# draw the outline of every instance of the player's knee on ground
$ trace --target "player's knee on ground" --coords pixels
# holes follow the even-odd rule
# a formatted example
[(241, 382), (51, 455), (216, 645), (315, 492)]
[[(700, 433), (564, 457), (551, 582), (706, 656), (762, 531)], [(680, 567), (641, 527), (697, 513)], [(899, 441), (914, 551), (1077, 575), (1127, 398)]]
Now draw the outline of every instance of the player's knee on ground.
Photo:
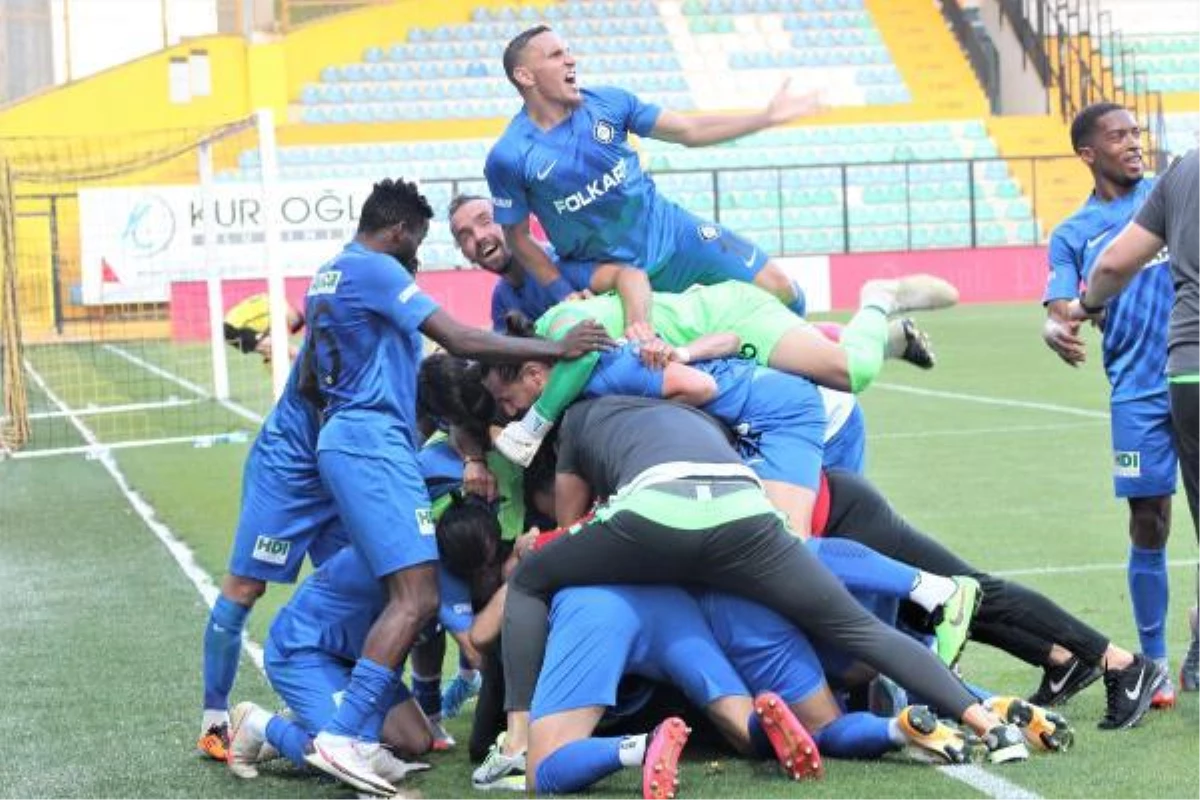
[(1170, 496), (1138, 498), (1129, 498), (1130, 518), (1130, 538), (1133, 545), (1146, 549), (1161, 549), (1165, 547), (1169, 537), (1171, 500)]
[(422, 755), (430, 751), (433, 744), (433, 736), (428, 721), (414, 698), (410, 698), (392, 707), (384, 721), (380, 734), (382, 742), (404, 757), (414, 757)]
[(230, 574), (225, 576), (222, 582), (221, 593), (225, 598), (233, 602), (246, 607), (253, 607), (258, 599), (262, 597), (266, 590), (266, 583), (260, 580), (238, 576)]

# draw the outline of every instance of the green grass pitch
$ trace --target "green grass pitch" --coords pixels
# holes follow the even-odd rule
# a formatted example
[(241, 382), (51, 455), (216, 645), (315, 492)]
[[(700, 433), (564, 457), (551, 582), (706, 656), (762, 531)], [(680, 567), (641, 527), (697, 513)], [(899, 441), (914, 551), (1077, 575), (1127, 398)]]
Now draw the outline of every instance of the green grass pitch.
[[(0, 797), (353, 797), (351, 790), (280, 765), (267, 768), (256, 782), (242, 782), (193, 754), (200, 704), (200, 643), (206, 608), (193, 586), (126, 500), (101, 461), (75, 455), (0, 462), (0, 714), (8, 738), (0, 766)], [(1041, 311), (1035, 306), (969, 306), (923, 318), (939, 350), (939, 367), (929, 374), (894, 364), (863, 398), (870, 434), (868, 474), (909, 518), (979, 566), (1016, 575), (1132, 649), (1137, 649), (1123, 567), (1128, 547), (1125, 507), (1111, 497), (1106, 390), (1094, 333), (1087, 367), (1072, 371), (1039, 342)], [(1076, 748), (1062, 756), (1039, 755), (1027, 763), (983, 768), (1015, 791), (1042, 797), (1198, 797), (1197, 694), (1185, 694), (1172, 712), (1152, 712), (1136, 730), (1109, 734), (1095, 729), (1104, 707), (1099, 683), (1065, 707), (1077, 729)], [(170, 381), (102, 347), (30, 348), (29, 360), (55, 394), (72, 408), (181, 400), (188, 404), (79, 417), (105, 443), (253, 429), (250, 421)], [(116, 465), (161, 521), (194, 550), (198, 563), (219, 581), (236, 517), (244, 443), (199, 447), (186, 443), (112, 450)], [(823, 783), (790, 784), (769, 767), (709, 753), (685, 762), (681, 797), (970, 797), (987, 795), (935, 769), (891, 759), (879, 763), (829, 762)], [(1187, 646), (1186, 612), (1196, 597), (1196, 540), (1180, 493), (1170, 547), (1172, 594), (1168, 641), (1174, 669)], [(974, 643), (963, 656), (967, 679), (998, 691), (1028, 694), (1040, 673), (998, 652)], [(425, 797), (470, 797), (469, 766), (461, 750), (431, 759), (435, 770), (411, 780), (404, 788)], [(206, 349), (124, 344), (123, 349), (185, 381), (206, 384)], [(255, 362), (230, 355), (236, 400), (256, 413), (265, 410), (267, 376)], [(44, 446), (80, 446), (83, 438), (67, 417), (39, 417), (34, 431)], [(245, 660), (234, 696), (277, 705), (261, 674)], [(259, 642), (288, 587), (274, 587), (250, 619), (249, 632)], [(636, 797), (638, 777), (630, 771), (597, 785), (593, 796)], [(34, 411), (51, 413), (58, 407), (35, 387)], [(468, 724), (460, 717), (449, 728), (464, 743)]]

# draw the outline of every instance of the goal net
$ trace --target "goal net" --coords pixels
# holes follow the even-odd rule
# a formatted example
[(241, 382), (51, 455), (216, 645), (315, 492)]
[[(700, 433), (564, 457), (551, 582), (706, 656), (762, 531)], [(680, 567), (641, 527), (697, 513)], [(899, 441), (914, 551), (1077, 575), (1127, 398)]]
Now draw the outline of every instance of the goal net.
[[(268, 304), (283, 331), (287, 294), (303, 294), (301, 274), (285, 279), (280, 261), (279, 190), (266, 165), (274, 162), (274, 132), (269, 114), (210, 129), (183, 129), (129, 135), (70, 138), (0, 139), (0, 454), (19, 458), (187, 441), (200, 446), (253, 435), (286, 371), (286, 357), (268, 367), (259, 353), (245, 353), (226, 343), (223, 316), (241, 300), (271, 288)], [(339, 219), (327, 247), (314, 247), (311, 262), (297, 272), (311, 274), (353, 224)]]

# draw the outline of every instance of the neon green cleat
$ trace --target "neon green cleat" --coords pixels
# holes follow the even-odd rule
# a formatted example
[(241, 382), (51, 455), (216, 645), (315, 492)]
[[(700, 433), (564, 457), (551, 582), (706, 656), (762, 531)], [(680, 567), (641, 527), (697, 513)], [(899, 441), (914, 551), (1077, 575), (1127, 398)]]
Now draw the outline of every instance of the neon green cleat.
[(941, 620), (934, 628), (937, 655), (949, 668), (956, 664), (969, 637), (971, 623), (982, 597), (982, 592), (978, 581), (972, 578), (961, 576), (952, 578), (958, 587), (941, 608)]

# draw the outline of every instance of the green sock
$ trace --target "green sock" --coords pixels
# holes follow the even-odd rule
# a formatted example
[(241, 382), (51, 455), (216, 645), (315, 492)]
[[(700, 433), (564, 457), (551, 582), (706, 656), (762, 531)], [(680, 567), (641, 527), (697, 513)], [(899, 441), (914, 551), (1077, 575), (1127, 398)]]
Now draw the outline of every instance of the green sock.
[(859, 393), (867, 388), (878, 375), (883, 365), (888, 345), (888, 319), (882, 310), (871, 306), (860, 309), (843, 330), (841, 337), (841, 345), (847, 354), (848, 368), (852, 393)]
[(599, 353), (591, 352), (577, 359), (557, 363), (552, 369), (541, 396), (533, 408), (545, 421), (556, 422), (566, 409), (579, 395), (587, 384), (599, 359)]

